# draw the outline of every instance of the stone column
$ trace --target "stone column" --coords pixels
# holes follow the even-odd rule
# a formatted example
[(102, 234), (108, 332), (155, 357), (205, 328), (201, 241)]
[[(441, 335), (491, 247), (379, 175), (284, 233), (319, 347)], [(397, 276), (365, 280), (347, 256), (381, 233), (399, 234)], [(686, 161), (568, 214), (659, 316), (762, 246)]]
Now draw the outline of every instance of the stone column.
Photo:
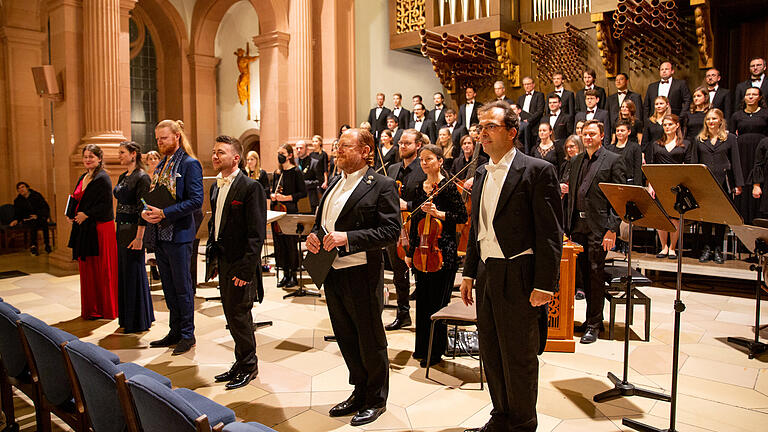
[(193, 85), (192, 100), (194, 121), (189, 122), (184, 119), (171, 119), (184, 121), (186, 128), (191, 124), (193, 129), (186, 129), (185, 132), (203, 167), (204, 175), (210, 175), (213, 171), (210, 157), (217, 134), (217, 90), (216, 69), (221, 60), (217, 57), (203, 54), (193, 54), (188, 56), (191, 72), (191, 76)]
[(122, 131), (120, 113), (120, 22), (121, 0), (83, 0), (83, 38), (84, 80), (85, 84), (84, 89), (85, 135), (82, 140), (84, 144), (115, 145), (126, 139)]
[(291, 62), (291, 81), (292, 85), (290, 103), (291, 111), (289, 127), (289, 134), (291, 141), (310, 138), (313, 134), (312, 101), (313, 92), (312, 83), (312, 35), (311, 0), (292, 0), (290, 10), (290, 26), (292, 33), (290, 48)]
[[(273, 31), (256, 36), (252, 39), (259, 51), (260, 95), (261, 100), (259, 117), (260, 121), (260, 154), (263, 168), (268, 171), (274, 170), (277, 166), (277, 150), (280, 145), (287, 141), (289, 128), (289, 116), (293, 116), (293, 111), (289, 112), (289, 102), (285, 96), (289, 92), (293, 82), (289, 81), (288, 68), (288, 47), (290, 36), (285, 32)], [(295, 103), (290, 104), (292, 110)], [(266, 77), (275, 77), (270, 80)]]

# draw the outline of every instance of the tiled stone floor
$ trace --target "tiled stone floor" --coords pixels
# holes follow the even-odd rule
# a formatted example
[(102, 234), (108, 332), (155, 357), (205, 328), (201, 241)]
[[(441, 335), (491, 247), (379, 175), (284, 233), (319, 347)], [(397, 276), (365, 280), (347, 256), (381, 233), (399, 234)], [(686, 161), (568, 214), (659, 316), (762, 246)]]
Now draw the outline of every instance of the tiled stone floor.
[[(79, 318), (79, 283), (77, 275), (51, 275), (45, 258), (18, 254), (0, 257), (0, 270), (20, 269), (31, 275), (0, 280), (0, 296), (21, 310), (117, 353), (123, 361), (137, 362), (170, 377), (175, 386), (189, 387), (233, 409), (240, 420), (256, 420), (282, 431), (343, 431), (357, 429), (348, 425), (349, 418), (330, 418), (326, 411), (349, 394), (346, 369), (336, 345), (322, 339), (331, 332), (324, 298), (281, 299), (285, 291), (275, 288), (275, 277), (265, 277), (266, 300), (253, 308), (257, 320), (272, 320), (274, 325), (256, 331), (261, 374), (246, 388), (225, 392), (222, 384), (214, 384), (212, 376), (227, 369), (233, 359), (233, 343), (227, 331), (220, 303), (202, 298), (215, 295), (215, 288), (199, 289), (196, 304), (196, 348), (184, 355), (172, 358), (168, 349), (149, 349), (148, 342), (166, 334), (168, 315), (160, 290), (152, 291), (157, 321), (148, 332), (134, 336), (119, 333), (116, 321), (85, 321)], [(727, 336), (753, 337), (754, 301), (747, 296), (733, 297), (686, 290), (682, 295), (687, 308), (683, 315), (677, 431), (759, 431), (768, 429), (768, 354), (750, 361), (744, 353), (724, 341)], [(539, 431), (623, 431), (622, 417), (629, 417), (661, 427), (668, 427), (669, 403), (635, 397), (618, 399), (605, 403), (594, 403), (591, 396), (610, 387), (606, 372), (622, 373), (622, 342), (603, 339), (589, 346), (577, 345), (575, 354), (546, 353), (540, 357)], [(360, 429), (390, 431), (435, 431), (452, 432), (481, 425), (488, 419), (491, 407), (488, 392), (479, 390), (478, 361), (470, 359), (445, 360), (430, 375), (435, 381), (425, 379), (424, 372), (411, 357), (414, 335), (412, 328), (388, 334), (391, 365), (388, 411), (378, 421)], [(671, 378), (674, 290), (648, 287), (642, 290), (652, 298), (651, 342), (641, 342), (643, 314), (637, 313), (630, 358), (630, 381), (645, 388), (669, 391)], [(35, 430), (32, 408), (25, 398), (14, 398), (23, 431)], [(576, 307), (576, 320), (584, 315), (585, 303), (579, 300)], [(390, 308), (383, 313), (385, 323), (393, 319), (394, 312)], [(768, 302), (764, 303), (762, 320), (768, 324)], [(617, 336), (623, 338), (622, 322), (618, 322)], [(623, 321), (623, 310), (620, 306), (617, 321)], [(761, 335), (768, 340), (768, 329)]]

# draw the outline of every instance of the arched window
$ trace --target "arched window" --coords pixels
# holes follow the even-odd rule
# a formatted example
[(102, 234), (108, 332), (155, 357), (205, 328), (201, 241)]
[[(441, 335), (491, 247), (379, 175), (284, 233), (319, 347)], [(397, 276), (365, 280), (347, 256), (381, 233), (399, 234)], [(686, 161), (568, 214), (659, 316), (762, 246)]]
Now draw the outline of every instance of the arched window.
[(141, 145), (144, 152), (158, 148), (154, 139), (154, 128), (158, 121), (157, 102), (157, 58), (154, 44), (145, 24), (136, 20), (132, 17), (129, 21), (129, 28), (131, 52), (130, 69), (131, 109), (131, 132), (133, 141)]

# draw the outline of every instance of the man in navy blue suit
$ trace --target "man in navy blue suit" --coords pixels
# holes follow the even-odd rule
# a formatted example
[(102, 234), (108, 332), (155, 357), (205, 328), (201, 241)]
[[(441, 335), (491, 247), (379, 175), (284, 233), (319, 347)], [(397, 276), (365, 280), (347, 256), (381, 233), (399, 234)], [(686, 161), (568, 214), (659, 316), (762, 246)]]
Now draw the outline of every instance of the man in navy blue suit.
[(191, 148), (183, 132), (181, 122), (165, 119), (156, 126), (155, 133), (159, 151), (164, 157), (157, 166), (151, 186), (151, 192), (158, 188), (166, 188), (176, 202), (161, 209), (150, 205), (142, 212), (142, 217), (152, 225), (149, 229), (155, 243), (155, 251), (166, 303), (170, 313), (170, 332), (163, 338), (149, 343), (153, 347), (165, 347), (174, 346), (173, 355), (178, 355), (188, 351), (195, 345), (194, 328), (194, 289), (189, 269), (197, 227), (194, 218), (194, 213), (202, 208), (203, 200), (202, 168), (200, 162), (194, 158)]

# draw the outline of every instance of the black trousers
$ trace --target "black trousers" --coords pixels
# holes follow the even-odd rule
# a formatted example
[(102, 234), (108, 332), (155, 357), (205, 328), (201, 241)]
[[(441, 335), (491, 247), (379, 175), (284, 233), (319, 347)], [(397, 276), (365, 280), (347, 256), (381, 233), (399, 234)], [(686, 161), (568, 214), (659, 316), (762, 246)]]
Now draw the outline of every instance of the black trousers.
[[(414, 358), (426, 359), (429, 347), (429, 338), (432, 321), (431, 316), (449, 303), (456, 272), (456, 267), (445, 267), (437, 272), (431, 273), (424, 273), (414, 270), (417, 274), (416, 293), (416, 332)], [(444, 321), (438, 321), (435, 325), (432, 350), (430, 360), (439, 360), (445, 352), (447, 341), (447, 326)]]
[(325, 293), (332, 327), (341, 352), (349, 371), (349, 381), (355, 388), (354, 393), (365, 397), (365, 407), (380, 407), (385, 405), (388, 396), (389, 366), (386, 337), (381, 317), (381, 297), (383, 277), (383, 262), (376, 274), (370, 274), (370, 265), (362, 265), (338, 270), (331, 268), (325, 282)]
[(607, 252), (602, 249), (602, 237), (591, 232), (585, 233), (580, 230), (574, 230), (571, 240), (583, 246), (584, 250), (577, 258), (577, 274), (581, 279), (581, 285), (584, 289), (587, 306), (585, 324), (589, 326), (597, 326), (603, 329), (603, 312), (605, 300), (605, 259)]
[(722, 248), (723, 242), (725, 237), (726, 225), (704, 222), (702, 222), (702, 236), (703, 244), (710, 247), (712, 249), (718, 248)]
[(26, 221), (21, 224), (30, 228), (31, 240), (31, 246), (37, 247), (37, 232), (42, 230), (45, 247), (50, 245), (48, 223), (46, 220), (38, 219), (33, 220)]
[(252, 314), (253, 300), (255, 293), (255, 285), (259, 281), (254, 281), (242, 287), (237, 287), (232, 280), (233, 275), (231, 264), (220, 256), (218, 260), (219, 270), (219, 284), (223, 309), (227, 324), (235, 344), (235, 367), (243, 371), (252, 371), (257, 367), (256, 342), (252, 326), (253, 320)]
[(485, 263), (479, 262), (476, 289), (476, 308), (480, 352), (483, 358), (488, 386), (493, 405), (490, 422), (486, 425), (488, 431), (535, 431), (537, 427), (536, 407), (538, 388), (538, 351), (542, 342), (539, 324), (541, 309), (530, 305), (530, 294), (533, 288), (533, 255), (528, 255), (512, 260), (490, 259)]
[(276, 265), (284, 271), (289, 270), (297, 270), (299, 265), (298, 258), (298, 247), (299, 237), (296, 235), (288, 235), (280, 233), (274, 235), (274, 245)]
[(398, 314), (406, 314), (410, 309), (409, 297), (410, 292), (409, 269), (405, 263), (397, 254), (397, 245), (390, 245), (386, 249), (393, 273), (393, 282), (396, 288), (397, 300), (397, 306)]

